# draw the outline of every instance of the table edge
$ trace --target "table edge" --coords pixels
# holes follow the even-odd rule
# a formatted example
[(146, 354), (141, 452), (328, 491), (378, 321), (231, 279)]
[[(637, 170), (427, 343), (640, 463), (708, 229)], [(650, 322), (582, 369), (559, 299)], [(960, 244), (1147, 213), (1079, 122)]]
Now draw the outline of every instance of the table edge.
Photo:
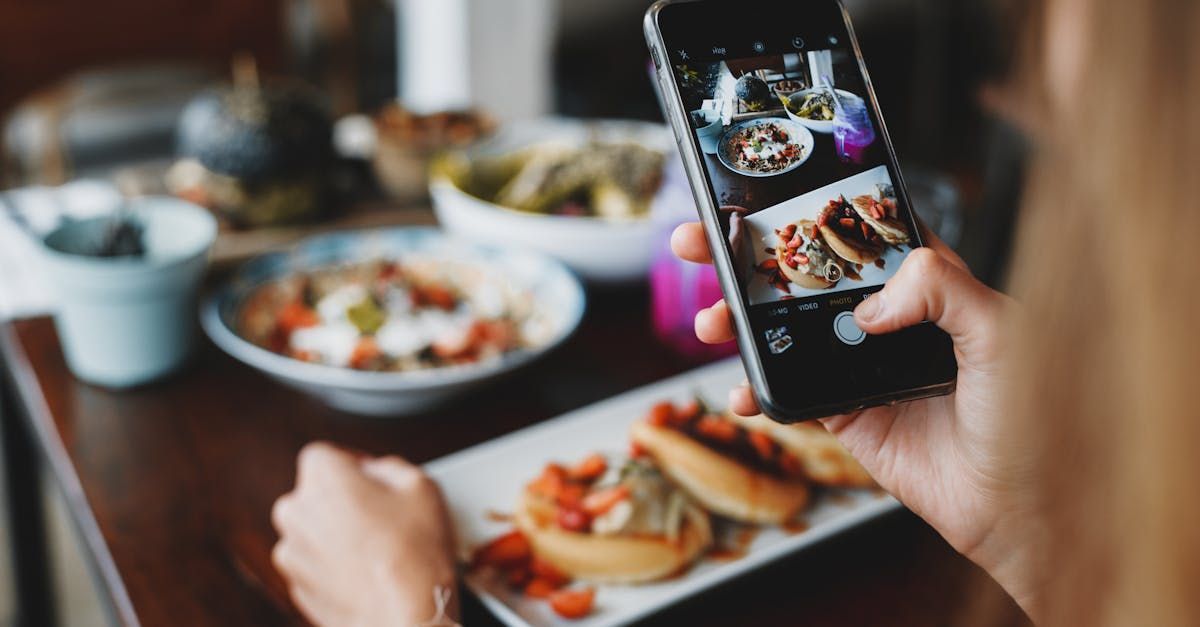
[(64, 444), (54, 428), (51, 413), (40, 385), (33, 372), (31, 363), (17, 336), (15, 324), (18, 320), (0, 320), (0, 357), (7, 361), (16, 394), (36, 439), (68, 504), (68, 513), (74, 520), (85, 544), (91, 555), (93, 564), (101, 573), (101, 583), (113, 614), (126, 626), (135, 627), (140, 625), (133, 604), (85, 494), (80, 480)]

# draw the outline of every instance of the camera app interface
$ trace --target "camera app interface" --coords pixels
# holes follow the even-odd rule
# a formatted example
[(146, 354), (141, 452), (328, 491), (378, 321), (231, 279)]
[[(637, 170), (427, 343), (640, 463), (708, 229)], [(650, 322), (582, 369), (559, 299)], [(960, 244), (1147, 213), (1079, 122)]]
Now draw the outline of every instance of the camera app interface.
[(851, 47), (832, 35), (815, 50), (797, 38), (791, 50), (773, 55), (757, 43), (749, 51), (756, 56), (726, 58), (725, 48), (673, 51), (672, 66), (719, 210), (719, 219), (759, 341), (770, 354), (783, 354), (795, 344), (790, 331), (806, 316), (820, 317), (844, 344), (853, 346), (863, 340), (851, 322), (835, 319), (892, 276), (915, 242), (911, 217), (895, 191), (886, 147), (857, 62)]

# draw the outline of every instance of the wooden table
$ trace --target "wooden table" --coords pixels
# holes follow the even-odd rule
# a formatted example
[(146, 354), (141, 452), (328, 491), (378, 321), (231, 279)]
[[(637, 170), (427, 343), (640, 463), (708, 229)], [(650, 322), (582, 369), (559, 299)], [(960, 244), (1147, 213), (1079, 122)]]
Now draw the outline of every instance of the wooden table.
[[(190, 367), (167, 381), (120, 394), (79, 383), (66, 369), (52, 322), (44, 317), (0, 325), (0, 344), (8, 371), (3, 410), (14, 542), (20, 567), (22, 624), (52, 624), (36, 478), (38, 470), (46, 467), (64, 493), (104, 597), (117, 624), (153, 626), (224, 625), (272, 626), (301, 623), (268, 559), (275, 536), (267, 517), (273, 500), (292, 486), (296, 451), (307, 441), (323, 438), (377, 453), (395, 453), (423, 462), (693, 366), (657, 346), (649, 328), (645, 290), (592, 292), (590, 311), (577, 335), (556, 353), (523, 372), (421, 419), (375, 420), (342, 415), (281, 386), (205, 344)], [(966, 579), (978, 572), (913, 515), (903, 512), (880, 519), (655, 616), (649, 624), (728, 625), (923, 625), (956, 623)], [(496, 620), (470, 598), (463, 607), (466, 625), (495, 624)]]

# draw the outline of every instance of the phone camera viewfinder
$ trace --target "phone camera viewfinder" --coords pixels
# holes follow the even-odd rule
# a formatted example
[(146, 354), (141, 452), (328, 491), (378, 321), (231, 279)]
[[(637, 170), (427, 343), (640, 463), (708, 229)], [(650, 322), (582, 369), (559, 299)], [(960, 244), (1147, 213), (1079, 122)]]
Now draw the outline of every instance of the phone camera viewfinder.
[(764, 43), (761, 41), (755, 41), (753, 44), (753, 48), (754, 52), (760, 54), (764, 52), (766, 48)]
[(798, 49), (802, 49), (804, 47), (805, 43), (803, 38), (799, 36), (796, 36), (792, 38), (791, 42), (794, 48)]

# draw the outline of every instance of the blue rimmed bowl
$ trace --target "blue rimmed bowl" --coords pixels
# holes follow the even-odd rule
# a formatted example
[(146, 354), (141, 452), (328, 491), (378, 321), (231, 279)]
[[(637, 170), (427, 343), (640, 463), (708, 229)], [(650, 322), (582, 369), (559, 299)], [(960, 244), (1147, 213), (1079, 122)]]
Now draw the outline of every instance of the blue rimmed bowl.
[[(576, 329), (585, 311), (585, 294), (580, 282), (563, 264), (539, 253), (460, 241), (433, 228), (396, 228), (328, 234), (305, 240), (289, 251), (263, 255), (246, 262), (231, 279), (206, 299), (201, 309), (201, 326), (216, 345), (236, 359), (259, 370), (286, 385), (323, 400), (332, 407), (355, 414), (386, 417), (417, 414), (436, 407), (472, 389), (532, 363), (565, 341)], [(443, 256), (462, 264), (474, 259), (498, 271), (533, 300), (531, 311), (546, 331), (540, 344), (479, 363), (413, 371), (376, 372), (303, 362), (257, 346), (239, 335), (237, 328), (238, 315), (247, 297), (261, 286), (291, 274), (338, 264), (412, 255)]]

